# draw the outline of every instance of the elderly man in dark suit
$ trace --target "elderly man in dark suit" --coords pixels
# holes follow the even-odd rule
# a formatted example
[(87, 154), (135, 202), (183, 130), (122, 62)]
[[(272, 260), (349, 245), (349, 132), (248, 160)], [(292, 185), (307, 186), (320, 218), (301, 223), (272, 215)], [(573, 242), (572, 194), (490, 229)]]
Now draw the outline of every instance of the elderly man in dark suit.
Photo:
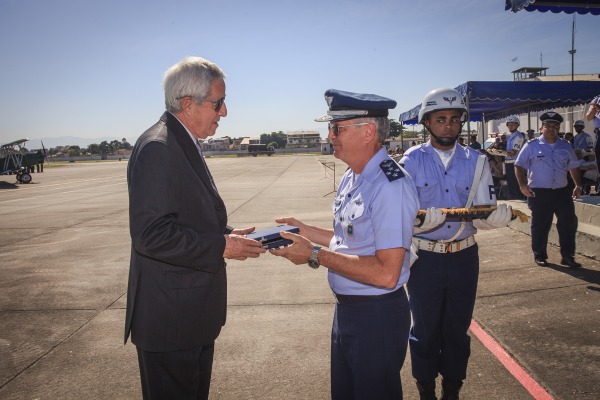
[(233, 229), (227, 225), (226, 209), (203, 158), (199, 141), (215, 134), (220, 118), (226, 116), (224, 73), (217, 65), (199, 57), (189, 57), (168, 69), (164, 78), (166, 111), (158, 122), (141, 135), (134, 148), (128, 167), (128, 180), (132, 245), (125, 326), (125, 343), (130, 334), (137, 351), (144, 399), (207, 399), (209, 391), (215, 340), (225, 322), (226, 308), (226, 258), (240, 260), (257, 257), (265, 251), (258, 242), (242, 236), (253, 231), (254, 227), (243, 229)]

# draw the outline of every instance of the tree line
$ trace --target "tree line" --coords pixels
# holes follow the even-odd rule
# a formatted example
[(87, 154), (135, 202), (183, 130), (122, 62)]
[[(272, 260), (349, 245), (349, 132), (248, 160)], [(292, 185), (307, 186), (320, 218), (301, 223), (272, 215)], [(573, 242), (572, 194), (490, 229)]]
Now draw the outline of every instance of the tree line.
[[(108, 142), (109, 141), (104, 141), (99, 144), (90, 144), (89, 146), (82, 148), (79, 146), (70, 146), (66, 154), (70, 157), (93, 155), (106, 155), (113, 154), (119, 150), (132, 150), (132, 145), (124, 137), (121, 141), (115, 140)], [(48, 151), (48, 155), (54, 155), (60, 152), (54, 148)]]
[[(285, 148), (287, 144), (287, 135), (282, 131), (277, 131), (279, 132), (264, 133), (260, 135), (260, 143), (277, 148)], [(404, 127), (397, 121), (390, 119), (390, 132), (389, 137), (397, 137), (404, 133), (406, 137), (411, 137), (412, 131), (406, 131)]]

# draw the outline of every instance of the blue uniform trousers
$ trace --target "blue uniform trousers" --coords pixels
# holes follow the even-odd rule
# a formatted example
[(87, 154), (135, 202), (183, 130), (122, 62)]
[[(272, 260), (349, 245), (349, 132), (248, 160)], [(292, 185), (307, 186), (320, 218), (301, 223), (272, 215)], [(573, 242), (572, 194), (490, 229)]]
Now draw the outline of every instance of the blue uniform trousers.
[(532, 213), (531, 229), (532, 247), (535, 258), (542, 258), (547, 259), (547, 245), (549, 233), (551, 228), (554, 214), (557, 218), (557, 229), (559, 237), (560, 251), (563, 258), (572, 258), (575, 253), (575, 239), (578, 222), (575, 212), (572, 196), (572, 192), (567, 185), (566, 187), (558, 189), (549, 189), (535, 188), (531, 189), (535, 192), (535, 197), (528, 197), (528, 205)]
[(476, 296), (479, 268), (478, 246), (476, 244), (466, 249), (453, 253), (438, 253), (421, 250), (418, 253), (419, 259), (413, 264), (407, 286), (413, 323), (409, 339), (413, 377), (420, 382), (434, 381), (440, 373), (446, 380), (459, 381), (465, 380), (470, 350), (470, 338), (467, 332), (471, 322)]
[(357, 400), (402, 399), (402, 391), (400, 371), (405, 359), (407, 348), (408, 334), (410, 327), (410, 311), (405, 291), (401, 289), (396, 296), (385, 295), (380, 299), (363, 300), (349, 303), (336, 304), (332, 330), (331, 347), (331, 394), (333, 400)]
[(521, 193), (520, 189), (515, 173), (515, 163), (505, 163), (506, 176), (507, 184), (509, 190), (509, 194), (508, 199), (511, 200), (520, 200), (525, 199), (525, 196)]

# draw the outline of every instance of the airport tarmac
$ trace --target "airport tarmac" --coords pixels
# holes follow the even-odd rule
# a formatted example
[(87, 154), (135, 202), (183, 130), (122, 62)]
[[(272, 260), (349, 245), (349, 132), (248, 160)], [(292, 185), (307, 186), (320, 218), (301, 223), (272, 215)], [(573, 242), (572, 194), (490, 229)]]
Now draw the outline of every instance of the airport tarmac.
[[(14, 185), (12, 176), (0, 176), (0, 399), (141, 399), (135, 347), (122, 341), (130, 247), (126, 175), (126, 161), (95, 163), (75, 163), (34, 174), (32, 185)], [(559, 265), (560, 257), (557, 247), (549, 247), (551, 267), (541, 268), (533, 263), (529, 235), (507, 227), (477, 234), (480, 250), (480, 278), (474, 321), (490, 338), (480, 340), (472, 333), (472, 351), (468, 375), (460, 399), (600, 399), (600, 262), (580, 255), (578, 259), (585, 267), (575, 271)], [(228, 318), (217, 342), (210, 399), (329, 399), (329, 341), (334, 302), (326, 280), (326, 270), (293, 265), (286, 260), (267, 254), (258, 259), (228, 262)], [(334, 186), (345, 169), (345, 165), (331, 156), (293, 155), (249, 158), (212, 158), (206, 159), (227, 207), (230, 226), (272, 227), (276, 216), (293, 215), (307, 222), (330, 227)], [(402, 373), (405, 399), (418, 399), (407, 357)], [(506, 354), (498, 357), (489, 350), (496, 342)], [(511, 374), (505, 365), (523, 371)]]

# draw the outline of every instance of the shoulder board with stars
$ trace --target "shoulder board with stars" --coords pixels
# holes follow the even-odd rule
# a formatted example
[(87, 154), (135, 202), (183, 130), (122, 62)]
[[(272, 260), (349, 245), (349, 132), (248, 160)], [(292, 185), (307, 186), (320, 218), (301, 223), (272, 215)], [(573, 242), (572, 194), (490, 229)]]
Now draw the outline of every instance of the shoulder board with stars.
[(396, 162), (392, 160), (388, 159), (380, 163), (380, 167), (390, 182), (404, 177), (404, 173)]

